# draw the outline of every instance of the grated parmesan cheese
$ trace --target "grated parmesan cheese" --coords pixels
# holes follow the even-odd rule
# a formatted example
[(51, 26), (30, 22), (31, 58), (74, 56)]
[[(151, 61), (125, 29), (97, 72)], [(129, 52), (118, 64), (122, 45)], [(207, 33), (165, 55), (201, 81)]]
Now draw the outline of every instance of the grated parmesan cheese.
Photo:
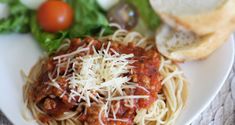
[[(131, 78), (122, 75), (129, 72), (134, 68), (131, 64), (134, 63), (134, 60), (130, 60), (135, 56), (132, 54), (121, 54), (110, 48), (112, 43), (108, 42), (106, 49), (103, 43), (100, 50), (96, 50), (95, 47), (90, 44), (87, 46), (83, 46), (79, 47), (74, 51), (70, 53), (54, 57), (53, 60), (57, 62), (56, 68), (57, 73), (57, 77), (53, 79), (50, 74), (49, 77), (51, 81), (49, 85), (53, 86), (59, 89), (61, 89), (59, 84), (57, 83), (58, 73), (60, 70), (61, 66), (65, 66), (65, 72), (62, 77), (66, 77), (70, 91), (68, 95), (69, 97), (68, 102), (73, 100), (79, 102), (84, 101), (89, 108), (91, 106), (92, 100), (103, 105), (99, 113), (99, 123), (103, 125), (102, 116), (103, 114), (108, 120), (119, 121), (127, 121), (124, 119), (117, 119), (116, 114), (120, 106), (120, 101), (129, 102), (128, 106), (133, 107), (134, 105), (134, 99), (147, 98), (150, 96), (142, 95), (126, 95), (124, 91), (125, 88), (132, 89), (139, 88), (145, 90), (143, 91), (150, 92), (146, 89), (136, 84), (137, 83), (130, 82)], [(69, 67), (70, 65), (73, 73), (67, 76), (67, 72), (70, 70)], [(75, 56), (83, 52), (87, 52), (85, 56)], [(109, 118), (108, 115), (111, 110), (114, 118)], [(93, 55), (88, 54), (90, 47), (93, 52)], [(112, 101), (116, 101), (117, 103), (113, 108)], [(104, 98), (100, 96), (101, 93), (107, 97)], [(61, 94), (61, 98), (63, 97), (65, 93)], [(74, 98), (79, 96), (79, 99)]]

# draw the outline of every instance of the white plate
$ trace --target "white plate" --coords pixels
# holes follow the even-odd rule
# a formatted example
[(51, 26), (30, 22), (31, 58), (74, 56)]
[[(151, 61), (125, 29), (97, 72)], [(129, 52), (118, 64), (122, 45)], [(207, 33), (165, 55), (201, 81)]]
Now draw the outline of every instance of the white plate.
[[(22, 35), (13, 34), (9, 35), (1, 35), (0, 38), (0, 108), (5, 114), (14, 124), (19, 125), (23, 125), (32, 124), (35, 122), (28, 122), (23, 119), (22, 114), (23, 109), (22, 92), (22, 87), (24, 83), (22, 78), (20, 74), (20, 70), (22, 70), (28, 74), (30, 69), (36, 62), (42, 53), (36, 43), (30, 35)], [(212, 55), (206, 60), (182, 64), (181, 66), (189, 82), (188, 89), (189, 93), (187, 103), (178, 120), (177, 121), (177, 125), (181, 125), (188, 124), (205, 108), (216, 95), (223, 84), (229, 73), (233, 63), (234, 47), (233, 38), (231, 37), (228, 42), (227, 42)]]

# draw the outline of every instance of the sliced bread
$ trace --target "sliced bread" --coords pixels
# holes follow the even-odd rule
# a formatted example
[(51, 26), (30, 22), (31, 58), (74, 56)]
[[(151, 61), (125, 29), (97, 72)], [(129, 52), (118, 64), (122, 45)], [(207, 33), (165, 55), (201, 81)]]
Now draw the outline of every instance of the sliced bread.
[(231, 19), (235, 17), (235, 0), (150, 0), (151, 5), (153, 8), (167, 24), (176, 29), (181, 30), (191, 31), (200, 36), (213, 33), (218, 31), (216, 30), (219, 30), (224, 29), (231, 20)]
[(159, 52), (168, 58), (172, 59), (172, 60), (181, 62), (185, 61), (189, 61), (201, 59), (205, 58), (208, 56), (224, 43), (231, 34), (233, 30), (235, 27), (235, 25), (231, 25), (228, 27), (224, 27), (224, 28), (213, 33), (202, 36), (197, 36), (195, 33), (186, 31), (182, 31), (176, 30), (165, 24), (161, 26), (157, 32), (156, 39), (157, 49), (158, 47)]

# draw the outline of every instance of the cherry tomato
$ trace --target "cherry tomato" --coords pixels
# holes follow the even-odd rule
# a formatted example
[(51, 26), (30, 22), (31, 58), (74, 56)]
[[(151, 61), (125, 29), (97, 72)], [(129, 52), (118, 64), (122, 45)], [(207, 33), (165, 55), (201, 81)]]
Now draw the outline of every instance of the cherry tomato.
[(72, 23), (73, 19), (73, 11), (71, 7), (66, 3), (62, 1), (58, 0), (49, 0), (45, 2), (39, 7), (39, 8), (37, 12), (37, 20), (39, 24), (44, 31), (51, 32), (57, 32), (61, 30), (64, 30), (70, 27)]

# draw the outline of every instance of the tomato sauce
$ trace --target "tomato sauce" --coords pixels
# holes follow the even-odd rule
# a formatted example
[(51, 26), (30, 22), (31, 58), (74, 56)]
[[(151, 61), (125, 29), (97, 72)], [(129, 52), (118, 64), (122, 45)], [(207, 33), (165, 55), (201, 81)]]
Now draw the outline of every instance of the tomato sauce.
[(160, 83), (160, 75), (158, 71), (158, 70), (160, 63), (160, 59), (159, 55), (155, 49), (152, 49), (147, 51), (142, 48), (134, 46), (135, 45), (130, 43), (128, 46), (123, 46), (116, 50), (119, 51), (119, 52), (128, 54), (133, 53), (135, 62), (133, 65), (135, 67), (134, 69), (134, 73), (130, 76), (132, 76), (132, 80), (133, 82), (137, 82), (138, 84), (139, 85), (145, 88), (149, 91), (149, 93), (143, 90), (144, 89), (137, 88), (135, 92), (135, 95), (147, 95), (150, 97), (147, 99), (140, 99), (139, 98), (137, 107), (140, 108), (147, 108), (157, 99), (157, 95), (161, 88), (162, 87)]
[[(154, 49), (146, 50), (142, 48), (136, 46), (132, 43), (125, 45), (120, 44), (113, 42), (110, 47), (116, 51), (116, 52), (126, 54), (134, 54), (133, 60), (136, 60), (132, 65), (135, 67), (132, 72), (125, 74), (131, 78), (130, 82), (134, 82), (143, 87), (148, 91), (142, 89), (137, 87), (134, 92), (134, 95), (146, 95), (150, 98), (142, 99), (134, 99), (134, 107), (130, 108), (125, 106), (123, 101), (119, 102), (121, 103), (118, 111), (116, 115), (118, 119), (127, 119), (127, 122), (117, 121), (113, 121), (108, 119), (102, 118), (103, 122), (106, 124), (126, 125), (130, 125), (134, 124), (133, 121), (136, 114), (136, 109), (147, 108), (157, 99), (157, 95), (161, 89), (160, 79), (160, 75), (158, 70), (160, 63), (160, 58), (158, 52)], [(32, 93), (35, 101), (41, 110), (47, 113), (47, 119), (44, 115), (41, 119), (42, 123), (53, 117), (58, 117), (64, 113), (64, 112), (73, 111), (77, 108), (76, 102), (68, 102), (68, 84), (65, 79), (59, 77), (60, 83), (59, 81), (62, 91), (52, 87), (48, 89), (45, 83), (49, 81), (48, 73), (54, 71), (55, 65), (52, 59), (55, 56), (61, 55), (67, 53), (69, 53), (77, 49), (77, 47), (84, 45), (88, 45), (92, 41), (92, 45), (98, 50), (101, 48), (102, 44), (100, 41), (95, 40), (91, 38), (86, 38), (82, 40), (80, 39), (73, 39), (70, 48), (67, 50), (61, 51), (56, 54), (51, 56), (43, 67), (42, 71), (37, 84), (35, 85)], [(86, 124), (99, 124), (98, 113), (101, 107), (98, 105), (93, 105), (95, 106), (88, 107), (85, 115), (82, 111), (82, 109), (78, 119), (82, 122), (86, 122)], [(67, 92), (63, 98), (59, 98), (63, 91)], [(60, 70), (60, 74), (64, 74), (64, 70)], [(55, 97), (51, 99), (50, 95), (54, 95)], [(112, 117), (113, 113), (109, 113), (110, 117)], [(92, 54), (91, 48), (90, 50), (89, 54)], [(107, 46), (106, 42), (103, 43)]]

